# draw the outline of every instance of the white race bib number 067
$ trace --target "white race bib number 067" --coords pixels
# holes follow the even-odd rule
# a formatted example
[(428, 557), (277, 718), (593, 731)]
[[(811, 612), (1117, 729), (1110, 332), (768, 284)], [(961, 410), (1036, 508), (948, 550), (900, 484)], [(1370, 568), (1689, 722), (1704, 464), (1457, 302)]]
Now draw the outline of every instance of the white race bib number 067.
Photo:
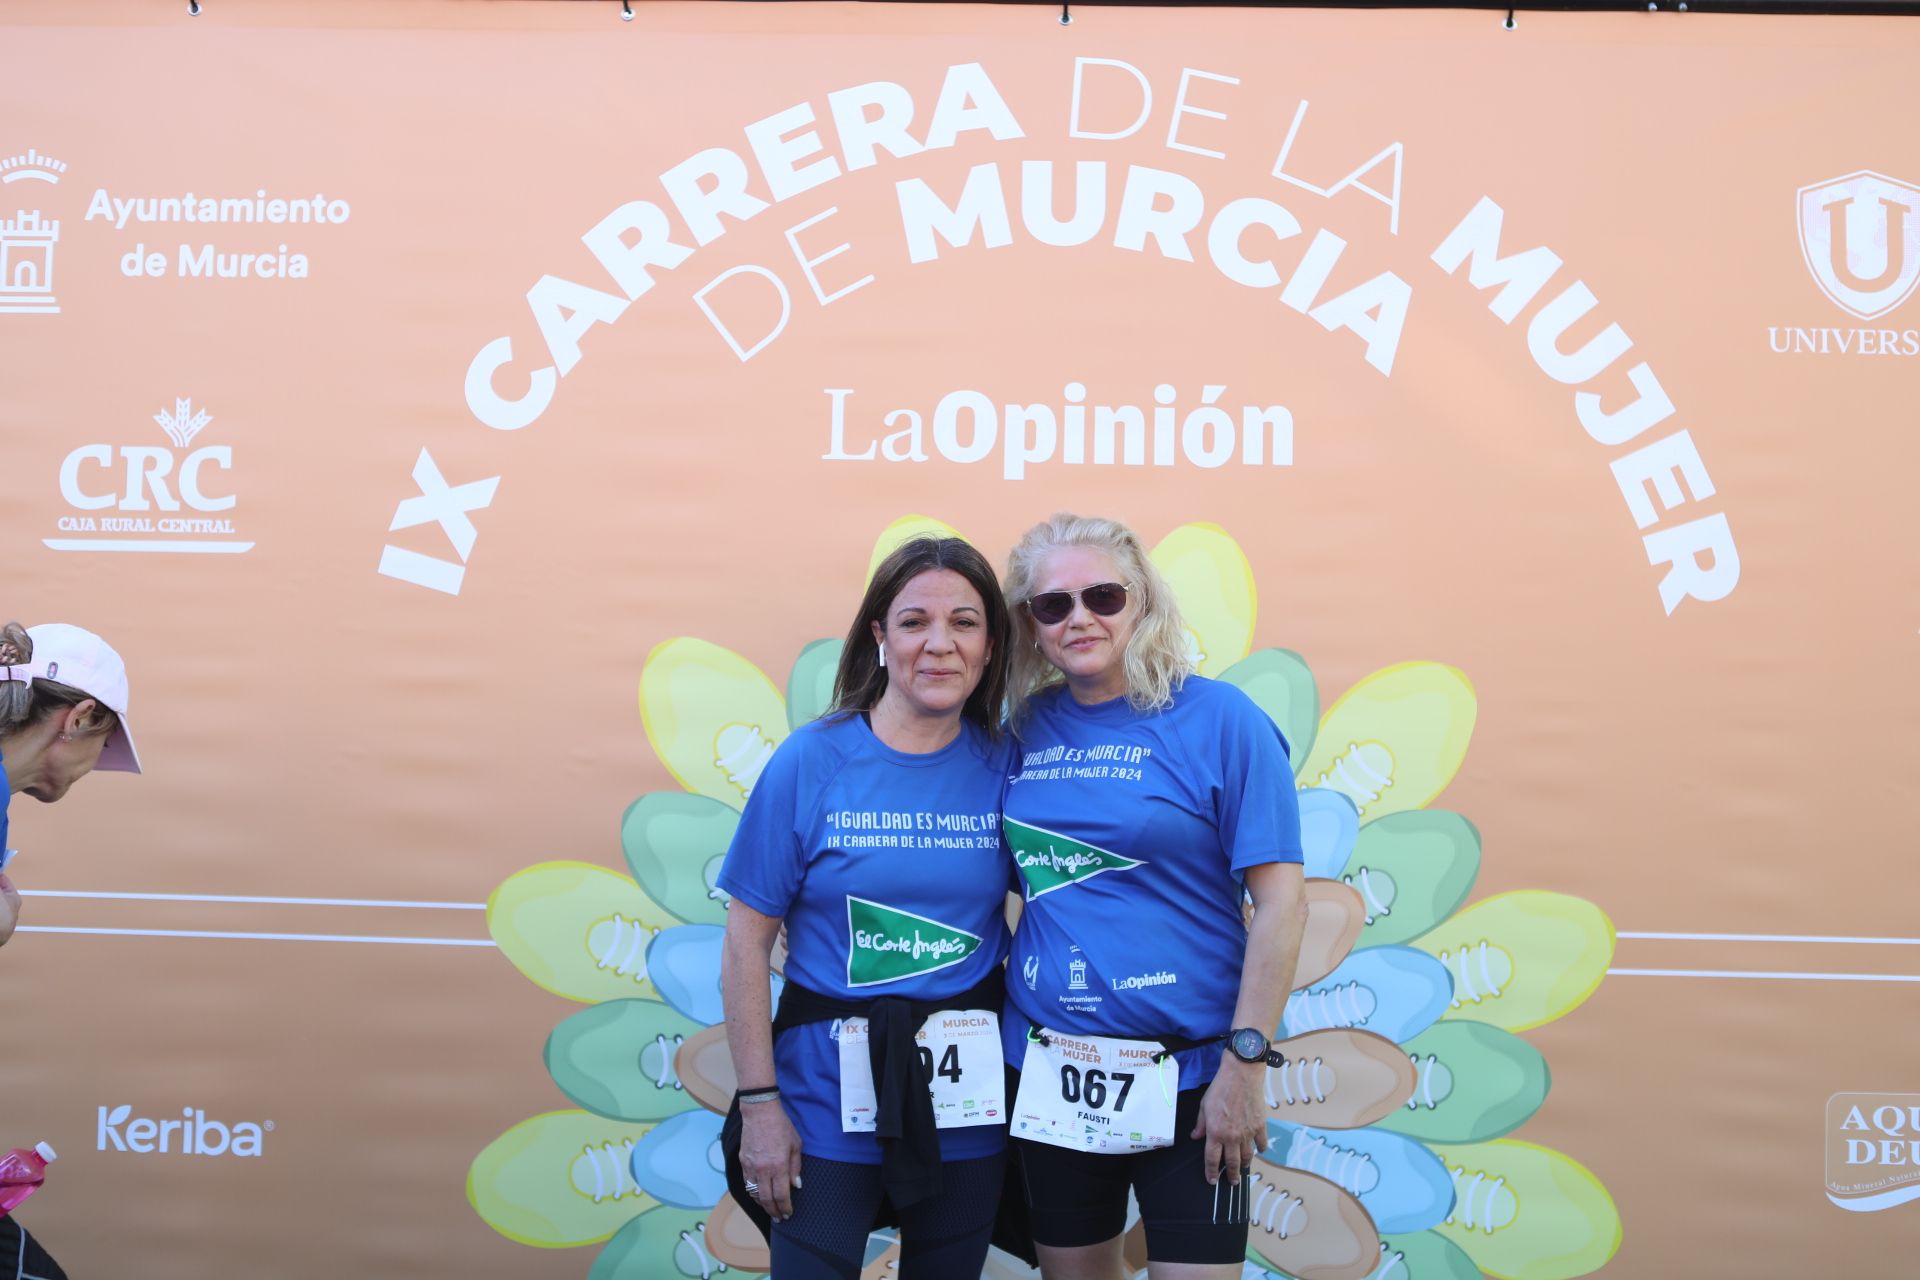
[(1020, 1083), (1013, 1110), (1013, 1135), (1070, 1149), (1115, 1154), (1172, 1146), (1179, 1066), (1170, 1054), (1153, 1061), (1163, 1050), (1158, 1042), (1049, 1033), (1044, 1044), (1030, 1038), (1025, 1052)]
[[(937, 1128), (1003, 1124), (1006, 1112), (1004, 1071), (997, 1014), (987, 1010), (952, 1010), (931, 1014), (917, 1031), (916, 1044), (923, 1072), (930, 1077), (930, 1091)], [(877, 1102), (871, 1067), (868, 1019), (852, 1017), (841, 1022), (838, 1035), (840, 1060), (842, 1123), (843, 1132), (874, 1132)]]

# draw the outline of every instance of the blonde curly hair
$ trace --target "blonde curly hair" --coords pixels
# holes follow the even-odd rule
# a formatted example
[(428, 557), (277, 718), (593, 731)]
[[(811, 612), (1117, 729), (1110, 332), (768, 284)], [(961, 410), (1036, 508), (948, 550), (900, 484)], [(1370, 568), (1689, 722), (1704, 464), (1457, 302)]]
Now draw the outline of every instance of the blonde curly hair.
[(1013, 612), (1016, 635), (1009, 686), (1011, 720), (1017, 727), (1033, 694), (1064, 681), (1063, 674), (1038, 652), (1036, 625), (1023, 603), (1032, 595), (1040, 569), (1049, 553), (1065, 547), (1091, 547), (1109, 554), (1130, 586), (1129, 607), (1137, 610), (1135, 626), (1123, 657), (1129, 705), (1142, 712), (1163, 710), (1172, 704), (1174, 694), (1194, 671), (1187, 628), (1170, 587), (1156, 570), (1136, 534), (1123, 523), (1110, 519), (1059, 513), (1028, 530), (1011, 551), (1004, 587)]

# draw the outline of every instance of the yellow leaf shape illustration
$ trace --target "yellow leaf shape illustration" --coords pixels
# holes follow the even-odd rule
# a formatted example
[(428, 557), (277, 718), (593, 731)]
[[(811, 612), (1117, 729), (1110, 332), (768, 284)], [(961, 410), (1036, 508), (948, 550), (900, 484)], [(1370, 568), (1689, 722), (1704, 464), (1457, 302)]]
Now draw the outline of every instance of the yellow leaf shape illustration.
[(1199, 674), (1216, 677), (1250, 654), (1257, 605), (1255, 584), (1251, 567), (1236, 541), (1217, 524), (1191, 523), (1172, 530), (1150, 553), (1153, 563), (1172, 588), (1190, 631), (1190, 644)]
[(1444, 790), (1463, 762), (1477, 715), (1477, 699), (1471, 684), (1459, 669), (1433, 662), (1407, 662), (1375, 671), (1352, 687), (1327, 712), (1312, 750), (1300, 772), (1301, 785), (1336, 789), (1353, 801), (1363, 822), (1397, 812), (1424, 807)]
[(645, 660), (639, 684), (639, 704), (645, 732), (659, 757), (683, 788), (740, 809), (765, 764), (788, 731), (785, 703), (776, 686), (752, 663), (733, 651), (694, 637), (678, 637), (658, 644)]

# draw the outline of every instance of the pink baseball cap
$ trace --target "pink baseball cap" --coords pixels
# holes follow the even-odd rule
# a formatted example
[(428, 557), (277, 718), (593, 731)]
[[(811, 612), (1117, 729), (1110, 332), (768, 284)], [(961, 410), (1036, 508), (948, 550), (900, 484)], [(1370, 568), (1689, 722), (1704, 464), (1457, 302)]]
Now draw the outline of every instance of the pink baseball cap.
[(129, 690), (125, 665), (118, 652), (97, 635), (74, 625), (51, 623), (26, 628), (32, 643), (31, 662), (0, 668), (0, 679), (27, 680), (45, 678), (81, 691), (117, 714), (118, 725), (102, 748), (97, 770), (142, 773), (127, 717)]

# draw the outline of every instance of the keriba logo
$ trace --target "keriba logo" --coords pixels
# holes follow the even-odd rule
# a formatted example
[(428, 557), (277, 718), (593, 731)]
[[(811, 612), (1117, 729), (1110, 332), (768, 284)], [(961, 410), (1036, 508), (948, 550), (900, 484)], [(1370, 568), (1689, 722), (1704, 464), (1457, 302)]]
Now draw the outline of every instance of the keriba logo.
[(209, 1118), (203, 1109), (183, 1107), (180, 1118), (157, 1119), (133, 1115), (132, 1105), (124, 1104), (98, 1107), (96, 1150), (144, 1154), (158, 1153), (212, 1156), (260, 1157), (263, 1153), (264, 1133), (274, 1131), (274, 1121), (229, 1123)]

